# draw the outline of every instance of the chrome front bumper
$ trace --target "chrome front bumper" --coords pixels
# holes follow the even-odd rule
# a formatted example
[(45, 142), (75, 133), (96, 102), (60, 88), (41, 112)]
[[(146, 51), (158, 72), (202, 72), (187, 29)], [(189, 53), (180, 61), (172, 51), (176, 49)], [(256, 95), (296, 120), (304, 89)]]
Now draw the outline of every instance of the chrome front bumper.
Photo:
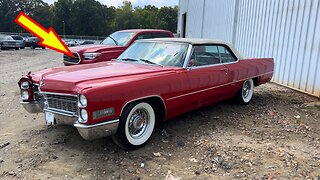
[(100, 138), (113, 135), (117, 132), (119, 121), (119, 119), (113, 120), (91, 125), (80, 124), (77, 120), (78, 118), (74, 116), (68, 116), (60, 114), (56, 112), (45, 109), (44, 109), (42, 104), (37, 102), (20, 102), (25, 109), (30, 113), (42, 113), (45, 111), (49, 111), (55, 114), (55, 123), (57, 124), (72, 125), (76, 128), (83, 139), (87, 140), (91, 140)]
[(113, 135), (114, 134), (117, 132), (119, 121), (119, 119), (115, 119), (117, 120), (113, 120), (96, 124), (91, 125), (87, 125), (81, 124), (78, 122), (77, 121), (74, 125), (77, 129), (82, 138), (86, 140), (91, 140), (100, 138)]
[(43, 112), (43, 105), (42, 105), (37, 102), (20, 102), (20, 104), (24, 107), (26, 111), (32, 114), (35, 113), (39, 113)]

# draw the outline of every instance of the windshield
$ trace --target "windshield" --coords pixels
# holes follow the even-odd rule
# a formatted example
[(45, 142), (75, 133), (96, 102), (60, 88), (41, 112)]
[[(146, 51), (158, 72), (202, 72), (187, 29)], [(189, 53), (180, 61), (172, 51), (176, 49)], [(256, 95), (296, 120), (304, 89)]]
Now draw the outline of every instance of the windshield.
[(14, 39), (10, 36), (6, 36), (5, 38), (4, 36), (4, 40), (12, 40)]
[(102, 44), (109, 45), (111, 45), (126, 46), (127, 44), (132, 38), (135, 34), (134, 32), (116, 32), (110, 35), (104, 40), (100, 43)]
[(135, 61), (143, 63), (155, 64), (163, 66), (170, 66), (183, 67), (184, 62), (186, 55), (188, 47), (188, 45), (184, 44), (171, 43), (161, 42), (136, 42), (130, 46), (126, 51), (119, 56), (118, 60), (124, 60)]
[(15, 40), (22, 40), (24, 39), (20, 36), (10, 36)]

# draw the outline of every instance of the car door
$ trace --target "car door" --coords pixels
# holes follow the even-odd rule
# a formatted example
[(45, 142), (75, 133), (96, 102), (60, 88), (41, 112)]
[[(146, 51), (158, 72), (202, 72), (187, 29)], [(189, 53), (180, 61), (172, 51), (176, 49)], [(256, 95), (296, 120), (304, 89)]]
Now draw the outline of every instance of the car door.
[(224, 87), (225, 92), (231, 95), (235, 95), (235, 94), (240, 88), (242, 84), (242, 82), (238, 80), (240, 80), (244, 78), (242, 77), (246, 77), (247, 69), (248, 67), (241, 65), (240, 64), (237, 58), (233, 53), (229, 47), (224, 45), (219, 45), (218, 48), (221, 59), (221, 63), (225, 65), (228, 70), (228, 85)]
[(190, 59), (187, 66), (189, 70), (187, 73), (190, 89), (189, 95), (190, 99), (189, 102), (191, 106), (195, 106), (195, 108), (207, 105), (225, 98), (224, 97), (224, 88), (228, 81), (228, 70), (226, 66), (221, 62), (221, 58), (219, 52), (218, 45), (198, 45), (193, 47), (193, 51)]

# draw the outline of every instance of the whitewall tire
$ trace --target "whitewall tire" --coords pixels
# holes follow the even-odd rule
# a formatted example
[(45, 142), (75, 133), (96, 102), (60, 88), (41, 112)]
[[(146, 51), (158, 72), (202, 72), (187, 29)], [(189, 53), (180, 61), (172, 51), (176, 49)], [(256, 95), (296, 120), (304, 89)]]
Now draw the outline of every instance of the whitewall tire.
[(117, 144), (126, 149), (135, 149), (145, 144), (150, 138), (153, 132), (156, 122), (155, 113), (153, 107), (149, 103), (145, 102), (139, 102), (137, 103), (132, 103), (126, 106), (121, 116), (117, 133), (113, 138)]
[(237, 101), (242, 104), (248, 104), (252, 99), (254, 92), (254, 83), (252, 79), (249, 79), (244, 81), (236, 96)]

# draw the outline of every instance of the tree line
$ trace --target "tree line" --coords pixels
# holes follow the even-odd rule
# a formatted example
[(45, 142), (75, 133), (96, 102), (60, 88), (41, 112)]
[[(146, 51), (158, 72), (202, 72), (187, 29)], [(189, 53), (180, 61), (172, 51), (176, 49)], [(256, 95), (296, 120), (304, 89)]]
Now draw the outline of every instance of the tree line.
[(143, 7), (133, 7), (129, 1), (124, 1), (121, 7), (106, 6), (95, 0), (59, 0), (50, 5), (40, 0), (0, 0), (0, 32), (17, 32), (21, 33), (26, 31), (15, 23), (14, 20), (21, 10), (23, 11), (39, 23), (46, 28), (53, 27), (58, 34), (76, 35), (97, 36), (105, 36), (115, 31), (123, 29), (138, 29), (142, 28), (161, 29), (165, 29), (176, 33), (177, 23), (177, 19), (178, 7), (163, 7), (159, 8), (150, 5)]

